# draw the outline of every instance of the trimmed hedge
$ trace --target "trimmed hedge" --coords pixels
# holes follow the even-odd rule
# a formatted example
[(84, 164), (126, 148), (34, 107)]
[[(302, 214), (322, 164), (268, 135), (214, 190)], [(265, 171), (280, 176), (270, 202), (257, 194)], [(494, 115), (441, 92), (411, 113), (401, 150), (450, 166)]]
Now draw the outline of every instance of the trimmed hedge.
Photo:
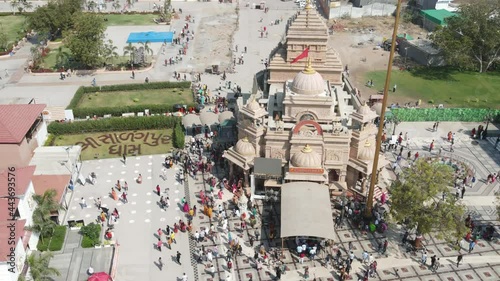
[(53, 122), (48, 125), (48, 133), (55, 135), (78, 134), (95, 132), (116, 131), (141, 130), (173, 128), (177, 122), (180, 122), (181, 118), (179, 117), (159, 115), (160, 116), (129, 117), (111, 118), (107, 118), (95, 120), (82, 121), (78, 121), (70, 123), (65, 123)]
[[(130, 84), (112, 85), (92, 87), (80, 87), (75, 93), (70, 103), (66, 109), (72, 109), (75, 117), (83, 119), (89, 116), (102, 116), (106, 114), (110, 114), (113, 116), (120, 116), (124, 113), (137, 112), (142, 112), (146, 109), (149, 109), (151, 114), (160, 114), (172, 111), (174, 104), (161, 104), (139, 105), (111, 107), (87, 108), (79, 108), (78, 105), (80, 101), (87, 93), (102, 92), (125, 91), (157, 89), (177, 88), (188, 89), (191, 87), (191, 82), (183, 81), (185, 82), (156, 82), (152, 83)], [(195, 104), (193, 103), (187, 106), (195, 106)]]
[(81, 244), (82, 248), (90, 248), (100, 244), (101, 229), (101, 225), (93, 223), (91, 223), (83, 227), (80, 229), (80, 233), (84, 236), (83, 237)]
[(62, 249), (64, 242), (66, 234), (67, 228), (66, 226), (57, 226), (54, 231), (52, 238), (49, 245), (48, 250), (53, 251), (59, 251)]
[(485, 117), (491, 112), (493, 115), (494, 122), (500, 122), (500, 110), (481, 109), (463, 108), (444, 108), (440, 109), (436, 108), (412, 108), (399, 108), (390, 110), (396, 116), (399, 121), (406, 122), (438, 121), (470, 122), (481, 122), (485, 121)]

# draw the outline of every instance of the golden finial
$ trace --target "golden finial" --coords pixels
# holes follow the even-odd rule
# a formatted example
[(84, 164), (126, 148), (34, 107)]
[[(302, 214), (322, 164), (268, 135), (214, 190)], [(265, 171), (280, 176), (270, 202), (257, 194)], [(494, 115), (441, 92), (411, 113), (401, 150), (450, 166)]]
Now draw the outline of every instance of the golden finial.
[(369, 141), (367, 140), (366, 139), (364, 147), (365, 146), (366, 147), (370, 147), (371, 145)]
[(305, 69), (304, 68), (303, 73), (308, 74), (313, 74), (317, 72), (312, 68), (312, 58), (310, 57), (308, 57), (307, 63)]
[(306, 0), (306, 4), (305, 9), (308, 10), (312, 9), (311, 1), (310, 0)]
[(249, 142), (248, 137), (246, 136), (241, 139), (243, 142)]
[(301, 151), (301, 152), (306, 153), (311, 153), (313, 151), (309, 145), (307, 143), (305, 146)]

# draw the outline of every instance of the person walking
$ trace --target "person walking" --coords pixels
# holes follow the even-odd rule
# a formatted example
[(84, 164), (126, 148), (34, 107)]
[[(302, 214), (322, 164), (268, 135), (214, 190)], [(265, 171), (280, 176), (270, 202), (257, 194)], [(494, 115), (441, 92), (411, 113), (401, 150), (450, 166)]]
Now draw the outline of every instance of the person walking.
[(188, 277), (185, 272), (184, 274), (183, 272), (183, 276), (181, 278), (182, 281), (188, 281)]
[(125, 153), (124, 152), (122, 156), (123, 160), (123, 162), (126, 166), (126, 162), (127, 158)]
[(434, 268), (436, 261), (436, 255), (432, 255), (434, 256), (431, 256), (431, 268)]
[(131, 78), (134, 79), (135, 79), (135, 74), (134, 70), (132, 70), (132, 74)]
[(394, 84), (393, 88), (393, 92), (396, 92), (397, 86), (397, 84)]
[(369, 255), (367, 251), (364, 251), (362, 254), (362, 262), (366, 264), (367, 262), (368, 264), (369, 259)]
[(476, 243), (473, 239), (469, 244), (469, 252), (470, 254), (473, 250), (476, 244)]
[(82, 210), (83, 208), (87, 208), (87, 204), (83, 196), (81, 199), (81, 206)]
[(432, 150), (434, 147), (434, 140), (432, 140), (431, 144), (429, 146), (429, 152), (432, 152)]
[(461, 198), (462, 200), (466, 191), (465, 185), (463, 185), (461, 191)]
[(460, 252), (459, 255), (457, 257), (457, 267), (458, 267), (460, 263), (461, 263), (463, 259), (463, 256)]
[(215, 279), (215, 268), (213, 264), (211, 264), (209, 268), (209, 271), (213, 279), (214, 277)]
[(158, 186), (157, 184), (156, 189), (158, 196), (160, 196), (161, 189), (159, 185)]
[(176, 256), (176, 262), (180, 265), (181, 265), (180, 258), (181, 258), (181, 254), (178, 250)]
[(161, 257), (159, 257), (158, 260), (158, 266), (160, 270), (161, 271), (163, 267), (163, 262)]
[(424, 265), (426, 265), (427, 257), (427, 252), (424, 252), (423, 250), (421, 258), (421, 263)]
[(162, 251), (161, 247), (162, 249), (163, 241), (162, 243), (161, 238), (158, 238), (157, 245), (158, 250), (161, 252)]
[(389, 240), (385, 239), (383, 245), (382, 254), (386, 254), (385, 253), (387, 250), (388, 245), (388, 241)]

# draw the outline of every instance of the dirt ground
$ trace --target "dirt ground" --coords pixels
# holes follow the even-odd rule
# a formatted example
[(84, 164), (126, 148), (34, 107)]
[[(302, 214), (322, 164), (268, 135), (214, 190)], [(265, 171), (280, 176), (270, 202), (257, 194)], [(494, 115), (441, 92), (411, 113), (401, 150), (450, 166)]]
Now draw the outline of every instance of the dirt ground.
[(200, 27), (195, 41), (194, 46), (195, 54), (193, 58), (193, 65), (197, 71), (203, 71), (204, 66), (208, 64), (218, 64), (222, 66), (230, 64), (231, 58), (232, 37), (237, 25), (237, 21), (238, 17), (233, 9), (223, 7), (227, 9), (221, 9), (218, 15), (207, 17), (203, 17), (200, 22)]
[[(334, 32), (329, 41), (329, 47), (337, 51), (340, 56), (343, 66), (348, 65), (350, 73), (350, 80), (354, 87), (359, 88), (364, 99), (368, 99), (369, 95), (376, 94), (377, 90), (366, 87), (365, 75), (367, 72), (379, 70), (386, 70), (389, 57), (389, 52), (377, 47), (386, 39), (390, 39), (392, 35), (394, 21), (394, 17), (367, 17), (359, 19), (343, 19), (331, 20), (327, 26), (333, 26)], [(414, 38), (420, 37), (425, 38), (428, 32), (418, 26), (408, 23), (400, 23), (398, 30), (398, 34), (408, 33)], [(409, 101), (402, 98), (391, 100), (391, 102), (397, 102), (401, 103)], [(401, 58), (396, 54), (395, 61)]]

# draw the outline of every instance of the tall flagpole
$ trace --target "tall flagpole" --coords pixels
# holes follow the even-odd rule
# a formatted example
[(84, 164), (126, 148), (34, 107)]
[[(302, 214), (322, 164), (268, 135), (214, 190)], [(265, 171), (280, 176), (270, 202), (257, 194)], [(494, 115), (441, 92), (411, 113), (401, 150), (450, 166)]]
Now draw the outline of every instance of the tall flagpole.
[(388, 92), (393, 62), (396, 44), (398, 26), (399, 24), (400, 15), (402, 0), (398, 0), (394, 25), (391, 44), (390, 54), (388, 63), (385, 83), (383, 93), (383, 98), (377, 137), (376, 140), (376, 149), (374, 157), (372, 170), (370, 183), (366, 206), (365, 215), (367, 217), (371, 217), (372, 210), (373, 208), (374, 190), (377, 178), (378, 165), (379, 157), (380, 152), (382, 143), (381, 142), (383, 131), (383, 125), (384, 123), (388, 97)]

